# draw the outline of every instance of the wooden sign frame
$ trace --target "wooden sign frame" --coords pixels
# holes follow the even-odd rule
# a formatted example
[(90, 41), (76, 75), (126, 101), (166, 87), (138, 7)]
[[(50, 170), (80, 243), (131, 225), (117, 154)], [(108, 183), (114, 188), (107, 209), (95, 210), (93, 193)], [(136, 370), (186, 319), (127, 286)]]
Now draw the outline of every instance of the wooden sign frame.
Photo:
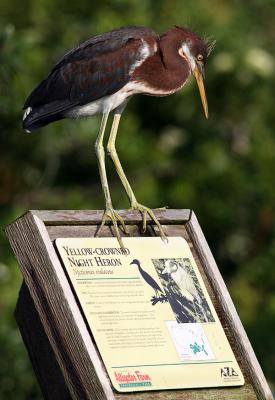
[[(51, 400), (67, 400), (71, 399), (84, 400), (188, 400), (202, 399), (234, 400), (273, 399), (270, 389), (247, 336), (195, 215), (192, 210), (179, 210), (159, 209), (154, 211), (168, 236), (183, 236), (189, 244), (207, 289), (233, 351), (245, 378), (245, 386), (189, 390), (150, 391), (131, 393), (118, 393), (113, 390), (95, 343), (87, 327), (55, 250), (53, 242), (57, 237), (94, 237), (102, 218), (102, 211), (30, 211), (7, 227), (6, 233), (19, 264), (24, 279), (15, 311), (15, 316), (44, 397)], [(122, 210), (120, 213), (129, 228), (131, 236), (153, 236), (157, 234), (151, 224), (146, 234), (139, 233), (142, 220), (139, 212)], [(100, 235), (106, 237), (113, 235), (111, 226), (105, 226)]]

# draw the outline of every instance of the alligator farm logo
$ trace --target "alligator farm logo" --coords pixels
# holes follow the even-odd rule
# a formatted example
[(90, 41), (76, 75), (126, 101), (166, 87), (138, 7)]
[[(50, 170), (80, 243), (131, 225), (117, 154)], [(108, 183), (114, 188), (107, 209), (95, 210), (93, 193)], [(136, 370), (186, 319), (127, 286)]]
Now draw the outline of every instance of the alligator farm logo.
[(121, 388), (141, 387), (145, 387), (152, 386), (151, 379), (151, 377), (147, 374), (142, 373), (138, 370), (132, 373), (128, 372), (129, 373), (123, 372), (115, 372), (115, 378)]

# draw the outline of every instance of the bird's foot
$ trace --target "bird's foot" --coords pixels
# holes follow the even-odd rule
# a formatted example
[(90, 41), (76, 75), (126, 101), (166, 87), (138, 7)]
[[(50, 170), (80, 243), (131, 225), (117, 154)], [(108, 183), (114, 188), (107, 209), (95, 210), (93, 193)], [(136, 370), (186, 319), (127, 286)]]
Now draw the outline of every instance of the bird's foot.
[(145, 232), (147, 228), (147, 215), (149, 215), (149, 216), (156, 225), (158, 227), (161, 239), (165, 242), (169, 242), (168, 241), (167, 237), (161, 225), (157, 219), (153, 211), (149, 208), (137, 202), (133, 202), (131, 206), (131, 209), (140, 211), (142, 213), (143, 221), (143, 232)]
[(128, 230), (123, 219), (116, 210), (114, 210), (112, 206), (106, 206), (106, 208), (103, 215), (101, 224), (96, 234), (96, 236), (98, 236), (100, 231), (104, 225), (105, 225), (107, 220), (110, 219), (112, 222), (114, 228), (115, 234), (121, 248), (124, 249), (124, 247), (121, 236), (120, 234), (118, 225), (120, 225), (125, 234), (129, 234)]

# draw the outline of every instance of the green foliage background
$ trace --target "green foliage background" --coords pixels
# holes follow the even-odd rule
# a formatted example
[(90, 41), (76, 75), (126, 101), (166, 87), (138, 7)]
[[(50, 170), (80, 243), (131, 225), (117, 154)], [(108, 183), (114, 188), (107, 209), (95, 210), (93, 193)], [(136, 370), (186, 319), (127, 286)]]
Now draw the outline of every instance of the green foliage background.
[[(83, 209), (103, 208), (103, 203), (93, 146), (99, 122), (97, 117), (87, 120), (57, 122), (31, 135), (24, 134), (21, 128), (21, 108), (27, 95), (63, 53), (77, 43), (93, 35), (119, 26), (135, 24), (149, 26), (161, 33), (173, 25), (187, 24), (203, 35), (213, 35), (217, 40), (217, 45), (208, 63), (206, 71), (210, 117), (209, 121), (204, 120), (197, 88), (191, 81), (182, 92), (166, 98), (157, 98), (140, 96), (131, 100), (122, 119), (117, 148), (139, 200), (152, 207), (167, 205), (172, 208), (191, 208), (195, 210), (265, 373), (270, 382), (275, 382), (275, 268), (274, 211), (275, 197), (274, 83), (275, 0), (215, 0), (209, 1), (153, 0), (103, 0), (99, 3), (88, 0), (0, 0), (0, 125), (1, 129), (0, 186), (0, 215), (2, 227), (29, 209)], [(21, 281), (19, 270), (5, 237), (0, 235), (0, 311), (1, 315), (0, 336), (1, 353), (0, 362), (0, 399), (37, 399), (41, 397), (23, 345), (12, 315)], [(127, 201), (112, 167), (108, 162), (109, 174), (114, 203), (117, 208), (128, 207)]]

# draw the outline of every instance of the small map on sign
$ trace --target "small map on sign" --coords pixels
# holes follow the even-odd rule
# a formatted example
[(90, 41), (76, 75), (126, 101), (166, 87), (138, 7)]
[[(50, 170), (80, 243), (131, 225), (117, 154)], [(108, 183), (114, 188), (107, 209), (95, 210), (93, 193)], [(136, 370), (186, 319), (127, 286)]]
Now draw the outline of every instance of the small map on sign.
[(214, 359), (215, 358), (206, 335), (203, 328), (201, 324), (196, 323), (190, 324), (179, 324), (174, 321), (166, 321), (166, 325), (169, 331), (178, 354), (180, 359), (184, 361), (187, 360), (198, 361)]

